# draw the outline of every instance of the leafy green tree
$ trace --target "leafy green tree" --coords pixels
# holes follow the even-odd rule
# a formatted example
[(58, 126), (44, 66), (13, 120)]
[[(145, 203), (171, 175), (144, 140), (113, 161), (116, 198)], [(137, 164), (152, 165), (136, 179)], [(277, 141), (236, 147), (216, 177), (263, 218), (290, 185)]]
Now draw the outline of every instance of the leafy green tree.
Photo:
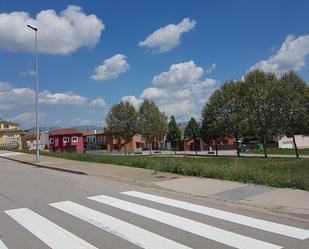
[[(122, 139), (124, 141), (125, 145), (129, 143), (137, 132), (138, 116), (136, 111), (133, 105), (128, 102), (120, 102), (120, 103), (113, 105), (108, 113), (106, 117), (106, 122), (108, 131), (117, 141), (120, 149), (120, 144)], [(125, 152), (126, 154), (126, 146), (124, 146)]]
[(162, 140), (166, 134), (168, 129), (167, 118), (164, 113), (160, 112), (160, 111), (153, 101), (146, 99), (145, 99), (140, 106), (138, 113), (139, 121), (139, 132), (146, 140), (150, 145), (150, 155), (152, 152), (152, 143), (158, 141)]
[(181, 139), (181, 132), (179, 126), (177, 124), (174, 116), (171, 116), (170, 121), (168, 124), (168, 127), (167, 140), (172, 143), (173, 147), (174, 147), (175, 153), (176, 155), (176, 149), (177, 141)]
[(197, 156), (197, 139), (201, 137), (201, 130), (199, 126), (199, 125), (196, 120), (192, 117), (187, 126), (184, 132), (184, 137), (187, 138), (193, 139), (194, 143), (194, 149)]
[(222, 124), (220, 124), (220, 119), (217, 118), (215, 106), (214, 102), (216, 97), (216, 91), (215, 91), (210, 98), (209, 102), (204, 106), (202, 113), (202, 119), (201, 136), (204, 142), (205, 142), (209, 144), (214, 141), (215, 142), (215, 146), (216, 156), (218, 155), (218, 148), (217, 143), (220, 138), (223, 137), (223, 133)]
[(264, 152), (264, 156), (267, 157), (267, 140), (271, 137), (277, 136), (280, 132), (280, 114), (278, 111), (278, 103), (280, 103), (280, 96), (278, 92), (279, 87), (279, 83), (274, 73), (266, 73), (260, 70), (256, 70), (248, 73), (245, 77), (245, 81), (243, 86), (245, 95), (245, 101), (248, 112), (248, 124), (253, 135), (257, 135), (261, 141), (263, 141)]
[(246, 107), (245, 98), (246, 90), (242, 81), (238, 81), (234, 82), (228, 82), (221, 86), (220, 91), (220, 105), (216, 107), (221, 109), (218, 114), (218, 118), (221, 119), (221, 126), (227, 136), (233, 137), (235, 141), (237, 150), (237, 154), (238, 158), (240, 155), (239, 140), (244, 134), (246, 130), (247, 124), (247, 111)]
[(294, 71), (291, 71), (286, 73), (281, 77), (280, 81), (280, 85), (279, 94), (281, 98), (280, 112), (282, 133), (288, 137), (292, 137), (295, 150), (295, 154), (298, 159), (299, 157), (297, 145), (295, 139), (295, 135), (300, 135), (305, 134), (309, 126), (308, 118), (309, 114), (308, 108), (309, 98), (309, 91), (305, 81)]

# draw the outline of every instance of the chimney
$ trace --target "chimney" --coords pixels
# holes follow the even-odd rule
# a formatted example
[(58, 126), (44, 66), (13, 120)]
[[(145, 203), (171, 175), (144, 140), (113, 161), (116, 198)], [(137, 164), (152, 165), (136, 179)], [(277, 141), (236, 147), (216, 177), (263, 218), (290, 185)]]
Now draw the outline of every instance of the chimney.
[(97, 130), (95, 128), (94, 133), (97, 134)]

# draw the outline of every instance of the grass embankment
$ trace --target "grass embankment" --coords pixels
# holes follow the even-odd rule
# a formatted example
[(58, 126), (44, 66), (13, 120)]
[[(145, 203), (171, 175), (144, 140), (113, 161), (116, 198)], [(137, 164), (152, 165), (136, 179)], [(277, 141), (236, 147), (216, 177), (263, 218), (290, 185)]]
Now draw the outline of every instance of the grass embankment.
[[(295, 155), (295, 150), (293, 149), (274, 148), (267, 148), (267, 153), (270, 154), (287, 155)], [(304, 148), (306, 149), (298, 149), (299, 156), (300, 155), (309, 155), (309, 148)], [(247, 153), (254, 154), (265, 154), (263, 153), (265, 152), (254, 149), (247, 152)]]
[(285, 187), (309, 190), (309, 159), (301, 159), (257, 158), (216, 157), (207, 157), (203, 158), (191, 157), (155, 156), (134, 156), (98, 155), (67, 153), (63, 153), (43, 152), (44, 155), (80, 161), (112, 164), (157, 170), (163, 172), (168, 172), (185, 175), (205, 177), (212, 178), (250, 183), (260, 184), (277, 187)]

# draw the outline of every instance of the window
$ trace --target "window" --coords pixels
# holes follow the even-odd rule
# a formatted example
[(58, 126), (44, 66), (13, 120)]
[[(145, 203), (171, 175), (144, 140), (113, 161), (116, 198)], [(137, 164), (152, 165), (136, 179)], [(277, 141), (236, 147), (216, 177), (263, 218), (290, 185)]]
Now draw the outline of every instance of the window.
[(4, 124), (4, 128), (7, 129), (9, 128), (9, 125), (8, 124)]
[(76, 136), (72, 137), (72, 142), (78, 142), (78, 138), (79, 137)]
[(69, 137), (63, 137), (63, 143), (68, 143), (69, 141)]
[(53, 144), (54, 142), (54, 138), (50, 138), (49, 140), (50, 144)]

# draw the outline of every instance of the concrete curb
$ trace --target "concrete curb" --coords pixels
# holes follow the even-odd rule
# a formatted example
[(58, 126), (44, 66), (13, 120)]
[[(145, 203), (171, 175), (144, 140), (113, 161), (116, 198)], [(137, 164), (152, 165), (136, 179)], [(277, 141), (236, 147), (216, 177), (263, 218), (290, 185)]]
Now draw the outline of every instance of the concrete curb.
[(35, 163), (25, 161), (11, 158), (5, 157), (0, 155), (0, 158), (2, 158), (17, 162), (24, 164), (30, 165), (33, 166), (40, 168), (44, 168), (59, 171), (69, 173), (81, 175), (88, 175), (88, 174), (82, 171), (68, 169), (62, 168), (58, 168), (44, 165), (40, 165)]

